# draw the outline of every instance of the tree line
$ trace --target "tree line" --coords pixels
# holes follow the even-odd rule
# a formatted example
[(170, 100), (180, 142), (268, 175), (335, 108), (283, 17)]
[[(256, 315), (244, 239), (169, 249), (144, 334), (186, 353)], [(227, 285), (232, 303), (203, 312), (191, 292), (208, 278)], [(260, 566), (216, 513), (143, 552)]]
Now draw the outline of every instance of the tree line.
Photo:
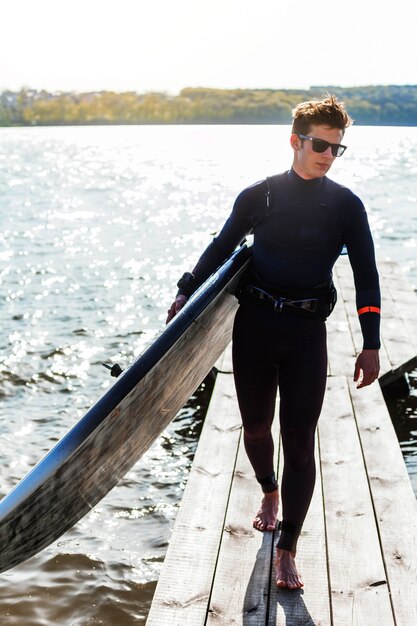
[(88, 93), (39, 91), (25, 88), (18, 92), (4, 91), (0, 94), (0, 126), (86, 125), (129, 124), (290, 124), (292, 108), (301, 101), (321, 97), (327, 93), (333, 93), (345, 102), (350, 114), (358, 125), (394, 125), (417, 126), (417, 85), (390, 85), (343, 88), (335, 86), (314, 86), (307, 90), (241, 89), (228, 90), (209, 88), (184, 88), (178, 95), (156, 92), (145, 93), (100, 91)]

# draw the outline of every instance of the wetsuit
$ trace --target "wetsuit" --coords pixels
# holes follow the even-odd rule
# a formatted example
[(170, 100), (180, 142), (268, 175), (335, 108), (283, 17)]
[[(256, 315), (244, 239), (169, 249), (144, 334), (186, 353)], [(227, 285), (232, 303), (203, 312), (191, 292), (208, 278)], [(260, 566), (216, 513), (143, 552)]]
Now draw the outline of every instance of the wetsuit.
[[(380, 292), (372, 239), (364, 206), (360, 199), (348, 189), (325, 177), (305, 181), (292, 170), (250, 186), (240, 193), (236, 200), (231, 214), (220, 233), (205, 250), (194, 269), (195, 287), (202, 283), (225, 259), (248, 233), (254, 233), (252, 268), (249, 283), (276, 297), (289, 296), (311, 298), (331, 282), (332, 268), (344, 245), (347, 249), (354, 276), (357, 304), (365, 349), (379, 349)], [(277, 389), (280, 395), (280, 423), (284, 457), (284, 468), (281, 492), (283, 511), (282, 529), (278, 546), (284, 549), (295, 551), (297, 541), (313, 492), (315, 480), (314, 437), (326, 385), (327, 361), (325, 317), (285, 307), (280, 312), (253, 299), (242, 298), (235, 320), (233, 334), (233, 357), (235, 384), (242, 418), (246, 451), (264, 492), (276, 489), (273, 461), (273, 442), (271, 432)]]

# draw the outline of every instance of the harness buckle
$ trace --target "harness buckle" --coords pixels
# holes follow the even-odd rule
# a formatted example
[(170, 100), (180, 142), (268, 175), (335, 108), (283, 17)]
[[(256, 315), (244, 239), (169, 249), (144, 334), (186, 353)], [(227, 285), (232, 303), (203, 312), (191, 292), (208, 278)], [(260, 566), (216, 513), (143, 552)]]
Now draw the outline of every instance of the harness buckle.
[(298, 300), (294, 300), (283, 297), (276, 297), (264, 290), (253, 285), (246, 285), (245, 290), (251, 296), (264, 302), (270, 306), (274, 312), (281, 313), (284, 306), (296, 309), (301, 309), (313, 313), (317, 310), (318, 299), (314, 298)]
[(277, 299), (274, 299), (272, 300), (273, 304), (273, 309), (276, 313), (277, 312), (281, 313), (286, 300), (285, 298), (281, 298)]

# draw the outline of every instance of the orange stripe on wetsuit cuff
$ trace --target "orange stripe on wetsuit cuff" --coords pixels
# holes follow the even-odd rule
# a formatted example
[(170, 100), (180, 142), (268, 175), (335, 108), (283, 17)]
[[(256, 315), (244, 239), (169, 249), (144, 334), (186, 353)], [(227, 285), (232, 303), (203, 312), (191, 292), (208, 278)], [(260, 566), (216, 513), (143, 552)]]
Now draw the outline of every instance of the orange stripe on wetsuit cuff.
[(381, 313), (381, 309), (379, 307), (373, 306), (366, 306), (361, 308), (357, 311), (358, 315), (360, 315), (368, 312), (372, 312), (380, 314)]

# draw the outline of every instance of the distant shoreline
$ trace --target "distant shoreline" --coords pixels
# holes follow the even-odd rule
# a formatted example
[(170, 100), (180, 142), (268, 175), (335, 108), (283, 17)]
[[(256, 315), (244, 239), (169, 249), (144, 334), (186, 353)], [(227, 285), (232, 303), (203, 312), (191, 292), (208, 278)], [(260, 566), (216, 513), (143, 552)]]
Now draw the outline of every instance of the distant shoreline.
[[(107, 123), (101, 122), (65, 123), (11, 124), (0, 124), (0, 128), (30, 128), (34, 129), (39, 128), (72, 128), (95, 127), (104, 127), (129, 126), (133, 127), (138, 126), (163, 126), (167, 127), (172, 126), (254, 126), (289, 126), (290, 122), (286, 123), (262, 122), (255, 121), (246, 123), (234, 122), (205, 122), (200, 122), (143, 122), (132, 123), (122, 122), (115, 122)], [(415, 128), (417, 124), (385, 123), (359, 123), (355, 121), (354, 126), (381, 127), (390, 127)]]
[(121, 93), (104, 91), (88, 93), (68, 92), (52, 92), (23, 89), (19, 92), (3, 91), (0, 95), (0, 127), (138, 125), (251, 125), (255, 124), (270, 125), (290, 124), (292, 108), (301, 101), (321, 97), (327, 93), (333, 93), (345, 102), (356, 125), (375, 126), (417, 126), (417, 85), (392, 85), (343, 88), (334, 86), (315, 86), (307, 90), (238, 89), (228, 90), (205, 88), (185, 88), (176, 96), (157, 92), (147, 93), (125, 92)]

